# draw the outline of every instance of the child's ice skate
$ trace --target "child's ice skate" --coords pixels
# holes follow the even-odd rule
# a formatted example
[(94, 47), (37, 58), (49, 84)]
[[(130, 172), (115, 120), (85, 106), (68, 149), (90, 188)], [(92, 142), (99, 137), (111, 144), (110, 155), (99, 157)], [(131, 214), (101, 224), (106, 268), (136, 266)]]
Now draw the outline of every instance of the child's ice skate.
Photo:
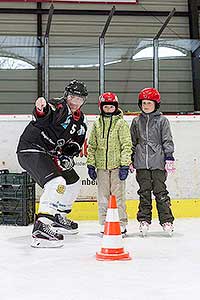
[(64, 234), (77, 234), (78, 232), (78, 223), (74, 222), (71, 220), (64, 217), (60, 214), (56, 214), (52, 226), (54, 228), (58, 231), (57, 232)]
[(120, 225), (122, 237), (124, 237), (122, 238), (126, 237), (127, 231), (126, 226), (122, 225)]
[(142, 236), (145, 237), (146, 236), (149, 229), (149, 223), (145, 221), (141, 221), (140, 223), (139, 230)]
[(64, 238), (62, 234), (59, 234), (54, 231), (51, 227), (51, 225), (46, 224), (38, 220), (37, 220), (34, 225), (34, 226), (32, 234), (32, 241), (31, 246), (35, 248), (54, 248), (61, 247), (65, 244), (63, 242)]
[(100, 232), (101, 238), (103, 236), (104, 232), (104, 225), (100, 225)]
[[(120, 226), (122, 237), (126, 237), (127, 230), (125, 226), (121, 225)], [(104, 232), (104, 225), (101, 225), (100, 232), (101, 236), (103, 236)]]
[(173, 224), (169, 222), (166, 222), (162, 224), (163, 229), (166, 233), (167, 235), (172, 236), (173, 234), (174, 229)]

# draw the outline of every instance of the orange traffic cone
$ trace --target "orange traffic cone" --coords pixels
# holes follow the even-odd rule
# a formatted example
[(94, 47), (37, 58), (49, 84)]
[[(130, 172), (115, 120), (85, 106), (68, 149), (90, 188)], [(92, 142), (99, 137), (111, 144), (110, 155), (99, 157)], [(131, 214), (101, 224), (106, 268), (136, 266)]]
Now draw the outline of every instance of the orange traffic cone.
[(119, 219), (116, 197), (115, 195), (111, 195), (109, 199), (108, 207), (104, 229), (104, 233), (103, 238), (101, 251), (98, 253), (96, 253), (96, 259), (99, 260), (131, 260), (131, 257), (130, 257), (128, 252), (124, 252), (123, 243), (120, 226)]

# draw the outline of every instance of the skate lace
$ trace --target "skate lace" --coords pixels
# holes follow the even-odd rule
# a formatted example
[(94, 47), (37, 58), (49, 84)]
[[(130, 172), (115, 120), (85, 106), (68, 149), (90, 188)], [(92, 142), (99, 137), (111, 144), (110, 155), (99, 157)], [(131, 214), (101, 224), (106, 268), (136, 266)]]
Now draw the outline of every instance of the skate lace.
[(56, 236), (56, 233), (51, 229), (50, 225), (44, 224), (42, 224), (43, 230), (44, 232), (53, 237)]
[(73, 223), (74, 222), (69, 219), (64, 218), (60, 215), (58, 215), (58, 219), (61, 224), (64, 225), (71, 226)]
[(164, 229), (164, 230), (168, 230), (173, 231), (174, 230), (173, 225), (172, 223), (168, 222), (167, 222), (162, 225)]
[(149, 224), (145, 221), (141, 221), (140, 223), (140, 227), (149, 227)]

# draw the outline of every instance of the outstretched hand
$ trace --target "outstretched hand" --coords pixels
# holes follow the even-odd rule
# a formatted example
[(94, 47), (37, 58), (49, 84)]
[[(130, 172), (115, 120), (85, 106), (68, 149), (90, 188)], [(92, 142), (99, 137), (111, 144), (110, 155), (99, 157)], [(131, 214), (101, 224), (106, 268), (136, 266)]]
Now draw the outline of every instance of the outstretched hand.
[(41, 112), (43, 112), (43, 111), (47, 104), (46, 100), (42, 97), (39, 97), (36, 101), (35, 105), (37, 110)]

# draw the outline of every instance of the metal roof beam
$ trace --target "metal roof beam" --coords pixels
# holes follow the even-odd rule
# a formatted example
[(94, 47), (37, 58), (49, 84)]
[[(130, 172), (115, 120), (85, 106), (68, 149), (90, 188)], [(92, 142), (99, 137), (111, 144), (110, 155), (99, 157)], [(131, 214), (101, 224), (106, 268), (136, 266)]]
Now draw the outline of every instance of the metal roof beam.
[[(72, 10), (68, 9), (64, 10), (58, 9), (54, 9), (54, 15), (109, 15), (110, 11), (111, 10)], [(115, 16), (153, 16), (151, 17), (158, 16), (165, 16), (167, 17), (169, 13), (168, 11), (123, 11), (116, 10), (115, 12)], [(49, 9), (31, 9), (11, 8), (0, 8), (0, 13), (3, 14), (49, 14)], [(176, 11), (174, 15), (176, 17), (188, 17), (188, 12), (186, 12)]]

